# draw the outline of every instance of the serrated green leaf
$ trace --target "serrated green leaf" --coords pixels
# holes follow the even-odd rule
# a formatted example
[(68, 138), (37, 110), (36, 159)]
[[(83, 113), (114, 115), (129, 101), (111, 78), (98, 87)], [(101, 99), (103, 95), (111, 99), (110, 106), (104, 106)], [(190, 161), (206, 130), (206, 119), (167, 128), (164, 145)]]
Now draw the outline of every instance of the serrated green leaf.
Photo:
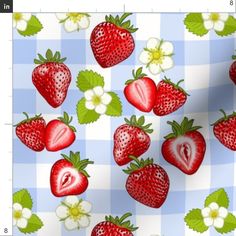
[(93, 110), (88, 110), (85, 106), (85, 100), (86, 102), (85, 98), (82, 98), (77, 104), (77, 114), (78, 120), (80, 124), (86, 124), (94, 122), (99, 119), (100, 115), (98, 114)]
[(214, 192), (209, 195), (206, 199), (204, 205), (205, 207), (209, 206), (210, 203), (215, 202), (220, 206), (227, 208), (228, 208), (229, 204), (229, 200), (227, 194), (223, 188), (221, 188)]
[(228, 233), (236, 229), (236, 218), (232, 213), (228, 213), (227, 217), (224, 220), (224, 226), (221, 228), (215, 228), (217, 232), (222, 233), (220, 234)]
[(202, 215), (200, 209), (192, 209), (185, 217), (184, 219), (189, 228), (201, 233), (202, 233), (209, 229), (208, 228), (204, 223)]
[(31, 218), (28, 221), (27, 227), (23, 229), (22, 228), (18, 228), (21, 232), (26, 234), (27, 233), (33, 233), (37, 231), (43, 226), (43, 222), (41, 220), (36, 214), (32, 214)]
[(13, 194), (13, 203), (17, 203), (21, 204), (23, 208), (33, 209), (32, 208), (33, 204), (32, 199), (28, 191), (29, 190), (23, 189), (19, 191), (18, 191)]
[(104, 78), (99, 74), (91, 70), (90, 71), (86, 70), (84, 71), (80, 71), (77, 77), (77, 87), (83, 92), (88, 91), (86, 90), (92, 89), (97, 86), (105, 87), (104, 86)]
[(236, 30), (236, 20), (233, 16), (229, 16), (229, 17), (225, 23), (225, 25), (223, 31), (215, 31), (217, 35), (222, 36), (227, 36), (234, 33)]
[(116, 93), (112, 92), (108, 92), (109, 96), (110, 94), (112, 98), (112, 100), (110, 104), (108, 104), (107, 108), (106, 115), (113, 116), (121, 116), (122, 112), (122, 104), (120, 100), (120, 99)]
[(204, 22), (201, 13), (189, 13), (184, 20), (184, 23), (187, 29), (194, 34), (200, 36), (202, 36), (208, 33), (208, 31), (204, 26)]
[(42, 30), (43, 28), (42, 24), (41, 23), (36, 16), (32, 16), (28, 22), (27, 23), (27, 27), (25, 31), (22, 31), (18, 30), (18, 33), (22, 35), (23, 36), (32, 36), (36, 34)]

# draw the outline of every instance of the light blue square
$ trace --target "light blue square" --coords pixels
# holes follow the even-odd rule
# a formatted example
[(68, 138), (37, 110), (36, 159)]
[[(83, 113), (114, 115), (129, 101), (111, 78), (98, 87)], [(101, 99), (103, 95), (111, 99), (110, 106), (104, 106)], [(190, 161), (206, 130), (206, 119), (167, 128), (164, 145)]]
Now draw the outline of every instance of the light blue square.
[[(37, 43), (37, 54), (39, 53), (40, 54), (44, 57), (46, 56), (46, 53), (49, 48), (52, 52), (54, 54), (57, 52), (55, 51), (59, 51), (61, 55), (61, 58), (67, 57), (67, 55), (63, 54), (61, 51), (61, 41), (59, 40), (38, 40)], [(38, 59), (38, 55), (36, 55), (36, 53), (32, 61), (36, 58)], [(67, 63), (67, 60), (64, 62)], [(37, 66), (36, 64), (35, 66)]]
[[(163, 236), (168, 235), (174, 236), (175, 235), (185, 235), (185, 224), (184, 219), (183, 221), (185, 215), (183, 214), (180, 214), (176, 215), (163, 215), (161, 219), (161, 231)], [(176, 203), (175, 201), (176, 205), (178, 205), (177, 201)]]

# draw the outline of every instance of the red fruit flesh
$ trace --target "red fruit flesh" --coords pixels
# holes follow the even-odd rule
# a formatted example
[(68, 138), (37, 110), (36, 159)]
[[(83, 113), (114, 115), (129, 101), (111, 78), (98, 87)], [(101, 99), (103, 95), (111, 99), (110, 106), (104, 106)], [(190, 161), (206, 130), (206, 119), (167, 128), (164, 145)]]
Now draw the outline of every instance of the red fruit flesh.
[(153, 208), (159, 208), (163, 204), (166, 199), (169, 189), (169, 180), (168, 176), (166, 172), (163, 168), (158, 165), (154, 164), (152, 164), (145, 166), (145, 167), (131, 173), (127, 179), (126, 184), (126, 188), (131, 197), (143, 204)]
[(128, 163), (133, 160), (128, 156), (132, 155), (136, 157), (138, 157), (147, 151), (150, 145), (150, 137), (141, 129), (140, 128), (124, 124), (117, 128), (117, 129), (114, 134), (114, 147), (113, 152), (114, 158), (116, 162), (119, 166), (124, 165)]
[(107, 22), (102, 22), (96, 26), (92, 32), (90, 40), (92, 50), (97, 61), (103, 68), (105, 68), (113, 66), (128, 58), (132, 53), (134, 49), (135, 43), (134, 45), (134, 40), (131, 34), (128, 30), (118, 27), (115, 24)]
[(62, 63), (51, 62), (47, 62), (45, 63), (40, 65), (36, 67), (33, 71), (32, 75), (32, 79), (33, 83), (39, 92), (46, 100), (51, 106), (55, 108), (61, 105), (64, 101), (67, 95), (68, 88), (70, 84), (71, 80), (71, 74), (69, 69), (66, 65)]
[(236, 61), (234, 61), (230, 67), (229, 74), (229, 75), (231, 79), (234, 83), (235, 85), (236, 83)]

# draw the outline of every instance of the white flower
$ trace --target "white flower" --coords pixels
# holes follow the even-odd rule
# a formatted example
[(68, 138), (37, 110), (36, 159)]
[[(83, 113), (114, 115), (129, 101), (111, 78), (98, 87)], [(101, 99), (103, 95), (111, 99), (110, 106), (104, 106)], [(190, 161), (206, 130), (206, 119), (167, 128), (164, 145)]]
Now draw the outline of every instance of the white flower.
[(225, 13), (202, 13), (202, 17), (204, 21), (204, 27), (208, 30), (213, 29), (217, 31), (223, 31), (225, 23), (227, 20), (229, 16), (229, 14)]
[(81, 29), (86, 29), (89, 27), (90, 23), (89, 16), (90, 18), (89, 14), (85, 13), (56, 13), (56, 17), (60, 20), (60, 23), (64, 23), (64, 27), (67, 32), (71, 32), (80, 30)]
[(14, 203), (13, 206), (13, 225), (18, 227), (21, 228), (26, 228), (28, 223), (28, 221), (32, 214), (31, 210), (27, 208), (23, 208), (21, 204), (17, 203)]
[(91, 211), (92, 207), (91, 203), (84, 201), (81, 198), (80, 200), (75, 196), (67, 196), (63, 202), (62, 200), (62, 204), (58, 206), (56, 210), (56, 215), (61, 219), (59, 220), (64, 221), (65, 226), (67, 230), (71, 230), (88, 227), (90, 223), (90, 216), (88, 213)]
[(219, 207), (218, 203), (212, 202), (209, 206), (201, 210), (201, 213), (204, 219), (204, 224), (209, 227), (209, 226), (213, 226), (212, 225), (217, 228), (222, 228), (224, 224), (224, 220), (227, 216), (228, 215), (228, 211), (227, 209), (223, 207)]
[(150, 72), (155, 75), (160, 73), (173, 67), (174, 63), (172, 57), (174, 49), (173, 45), (171, 42), (160, 40), (156, 38), (150, 38), (148, 41), (146, 46), (140, 55), (139, 60), (148, 67)]
[(103, 88), (101, 86), (97, 86), (90, 90), (87, 90), (84, 94), (86, 100), (85, 104), (86, 108), (90, 110), (94, 110), (99, 114), (105, 114), (105, 113), (107, 109), (107, 105), (111, 102), (112, 98), (108, 93), (104, 92)]
[(29, 13), (13, 13), (13, 27), (20, 31), (25, 31), (27, 27), (27, 23), (31, 18), (32, 15)]

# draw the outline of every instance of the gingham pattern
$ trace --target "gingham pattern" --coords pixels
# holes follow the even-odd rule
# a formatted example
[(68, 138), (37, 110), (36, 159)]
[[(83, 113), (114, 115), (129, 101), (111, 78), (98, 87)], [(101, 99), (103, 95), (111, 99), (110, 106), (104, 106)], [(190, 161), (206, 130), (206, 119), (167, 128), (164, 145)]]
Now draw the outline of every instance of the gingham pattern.
[[(77, 130), (77, 139), (73, 145), (62, 152), (68, 154), (69, 150), (80, 151), (82, 156), (93, 159), (96, 163), (87, 168), (91, 176), (88, 190), (80, 197), (93, 203), (92, 217), (90, 227), (85, 230), (67, 232), (54, 213), (55, 209), (60, 203), (61, 199), (53, 196), (50, 191), (49, 180), (50, 169), (53, 163), (60, 158), (60, 152), (54, 153), (44, 151), (37, 154), (26, 147), (14, 136), (14, 191), (26, 187), (30, 192), (34, 201), (33, 211), (37, 212), (44, 222), (45, 226), (34, 235), (41, 236), (53, 235), (58, 236), (78, 235), (83, 236), (90, 236), (91, 229), (108, 214), (119, 215), (129, 211), (133, 213), (132, 222), (140, 228), (136, 231), (135, 236), (163, 235), (168, 236), (191, 236), (199, 235), (186, 227), (183, 218), (190, 209), (203, 207), (204, 199), (209, 193), (218, 188), (224, 187), (231, 199), (229, 210), (236, 212), (236, 153), (227, 149), (215, 139), (210, 125), (222, 115), (217, 111), (223, 107), (228, 114), (236, 109), (236, 88), (228, 77), (228, 69), (231, 63), (231, 56), (236, 48), (236, 36), (218, 37), (212, 32), (201, 38), (193, 35), (186, 30), (183, 21), (185, 14), (135, 14), (131, 16), (133, 24), (140, 29), (134, 35), (136, 46), (134, 53), (125, 61), (111, 68), (103, 69), (96, 63), (90, 47), (89, 39), (91, 31), (98, 23), (104, 20), (105, 14), (91, 14), (91, 23), (88, 30), (72, 33), (66, 33), (56, 18), (54, 14), (36, 14), (45, 27), (36, 37), (22, 37), (14, 30), (14, 124), (21, 120), (23, 110), (33, 115), (41, 112), (47, 121), (66, 111), (74, 117), (73, 124)], [(175, 82), (185, 78), (184, 87), (190, 95), (184, 107), (167, 116), (160, 118), (152, 114), (145, 114), (146, 120), (153, 123), (154, 131), (151, 135), (152, 145), (142, 157), (153, 157), (155, 161), (166, 169), (170, 178), (170, 190), (167, 200), (160, 209), (151, 209), (134, 201), (127, 193), (125, 187), (126, 176), (114, 162), (112, 152), (114, 131), (123, 121), (124, 117), (128, 117), (133, 114), (144, 115), (126, 101), (123, 94), (124, 82), (131, 77), (131, 70), (140, 66), (138, 57), (149, 37), (155, 37), (170, 41), (174, 44), (174, 54), (175, 67), (164, 74)], [(181, 121), (184, 115), (195, 119), (195, 123), (204, 127), (200, 130), (206, 139), (207, 147), (205, 158), (201, 167), (196, 174), (189, 176), (185, 175), (163, 159), (160, 150), (164, 136), (170, 132), (170, 127), (165, 123), (169, 120)], [(82, 94), (76, 87), (76, 77), (79, 71), (85, 69), (93, 69), (105, 77), (105, 89), (114, 91), (119, 94), (123, 105), (123, 116), (118, 118), (103, 117), (96, 123), (89, 125), (78, 125), (75, 106)], [(67, 56), (67, 64), (71, 70), (73, 78), (67, 98), (60, 108), (54, 109), (49, 106), (32, 85), (31, 74), (34, 67), (33, 60), (38, 52), (44, 54), (47, 48), (61, 51), (62, 56)], [(213, 236), (217, 233), (212, 229), (201, 235)], [(157, 83), (164, 75), (152, 77)], [(20, 235), (16, 229), (14, 235)]]

